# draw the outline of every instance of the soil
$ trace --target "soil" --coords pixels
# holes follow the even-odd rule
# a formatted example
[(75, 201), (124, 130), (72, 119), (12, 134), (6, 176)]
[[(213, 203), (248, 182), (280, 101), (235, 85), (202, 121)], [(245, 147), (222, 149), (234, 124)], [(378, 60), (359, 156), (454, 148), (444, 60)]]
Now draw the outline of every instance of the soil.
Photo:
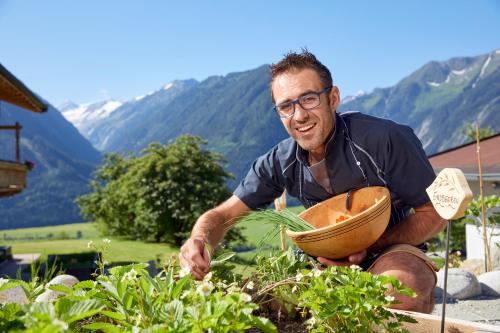
[[(275, 300), (271, 300), (270, 302), (263, 302), (260, 307), (260, 308), (254, 311), (254, 315), (265, 317), (269, 319), (275, 324), (278, 329), (278, 332), (303, 333), (307, 333), (308, 331), (301, 318), (291, 318), (288, 314), (284, 306), (282, 306), (279, 302)], [(262, 332), (261, 329), (253, 328), (246, 332), (255, 333)]]

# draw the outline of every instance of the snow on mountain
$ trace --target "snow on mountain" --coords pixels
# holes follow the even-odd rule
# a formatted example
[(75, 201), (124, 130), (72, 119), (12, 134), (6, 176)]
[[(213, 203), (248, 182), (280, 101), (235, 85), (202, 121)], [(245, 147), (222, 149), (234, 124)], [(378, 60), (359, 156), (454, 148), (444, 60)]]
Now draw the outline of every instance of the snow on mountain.
[(342, 99), (342, 104), (344, 104), (352, 101), (358, 98), (367, 94), (364, 90), (360, 90), (353, 96), (347, 96)]
[(66, 102), (59, 106), (59, 110), (65, 118), (75, 126), (83, 136), (87, 137), (96, 123), (110, 115), (114, 111), (123, 104), (123, 102), (111, 100), (104, 101), (93, 103), (88, 103), (77, 105), (71, 102)]

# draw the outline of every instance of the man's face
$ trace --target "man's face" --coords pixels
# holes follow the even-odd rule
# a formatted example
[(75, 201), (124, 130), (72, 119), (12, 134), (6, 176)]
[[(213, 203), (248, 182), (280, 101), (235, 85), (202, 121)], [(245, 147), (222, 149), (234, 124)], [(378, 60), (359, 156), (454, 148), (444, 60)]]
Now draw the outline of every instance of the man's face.
[[(295, 114), (289, 118), (281, 118), (283, 124), (290, 136), (294, 138), (301, 147), (306, 150), (324, 156), (326, 142), (333, 129), (335, 120), (334, 113), (339, 100), (337, 87), (333, 87), (333, 89), (320, 95), (320, 105), (310, 111), (303, 110), (301, 106), (297, 104), (295, 106)], [(272, 89), (275, 102), (278, 105), (284, 102), (294, 100), (307, 93), (314, 92), (320, 92), (325, 87), (316, 71), (309, 69), (303, 69), (301, 70), (291, 70), (275, 77), (272, 83)]]

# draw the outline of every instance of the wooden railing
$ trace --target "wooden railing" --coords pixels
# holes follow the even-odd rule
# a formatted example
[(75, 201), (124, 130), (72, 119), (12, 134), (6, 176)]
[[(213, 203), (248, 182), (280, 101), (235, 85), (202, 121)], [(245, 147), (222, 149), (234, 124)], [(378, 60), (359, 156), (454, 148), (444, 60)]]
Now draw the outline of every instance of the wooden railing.
[(15, 131), (16, 143), (16, 162), (19, 163), (20, 163), (21, 160), (20, 155), (20, 131), (22, 128), (22, 126), (17, 122), (16, 121), (15, 125), (0, 125), (0, 130), (13, 130)]

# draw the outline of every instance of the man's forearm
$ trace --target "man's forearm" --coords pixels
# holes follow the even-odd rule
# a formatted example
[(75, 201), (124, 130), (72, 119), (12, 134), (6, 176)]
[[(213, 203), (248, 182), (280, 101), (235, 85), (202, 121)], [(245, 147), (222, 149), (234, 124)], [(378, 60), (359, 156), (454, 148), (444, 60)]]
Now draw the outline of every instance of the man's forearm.
[(379, 250), (394, 244), (404, 244), (417, 245), (428, 240), (445, 228), (447, 222), (438, 215), (431, 203), (427, 203), (415, 209), (415, 214), (411, 215), (406, 219), (385, 232), (381, 237), (370, 249), (373, 251)]
[(211, 247), (215, 249), (222, 240), (226, 232), (224, 227), (226, 222), (224, 215), (213, 209), (206, 212), (199, 217), (191, 233), (191, 237), (204, 239), (205, 241), (209, 243)]

